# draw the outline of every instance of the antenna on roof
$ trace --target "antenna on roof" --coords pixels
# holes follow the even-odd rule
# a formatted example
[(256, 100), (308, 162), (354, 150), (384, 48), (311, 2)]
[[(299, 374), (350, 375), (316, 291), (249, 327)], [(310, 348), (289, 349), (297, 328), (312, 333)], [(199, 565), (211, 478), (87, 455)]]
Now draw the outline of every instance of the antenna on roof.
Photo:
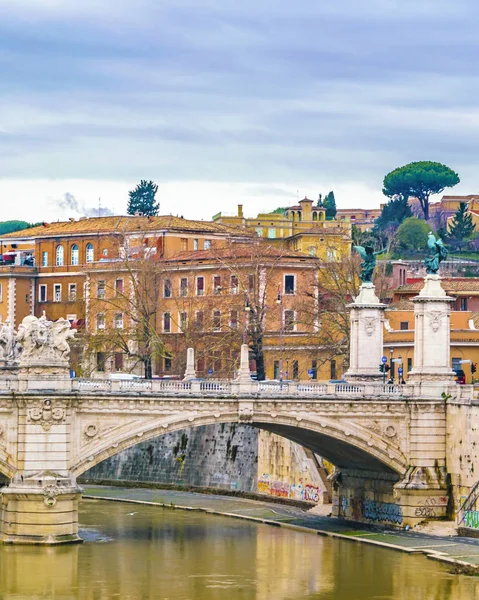
[(98, 217), (102, 216), (101, 215), (101, 197), (99, 197), (98, 202)]

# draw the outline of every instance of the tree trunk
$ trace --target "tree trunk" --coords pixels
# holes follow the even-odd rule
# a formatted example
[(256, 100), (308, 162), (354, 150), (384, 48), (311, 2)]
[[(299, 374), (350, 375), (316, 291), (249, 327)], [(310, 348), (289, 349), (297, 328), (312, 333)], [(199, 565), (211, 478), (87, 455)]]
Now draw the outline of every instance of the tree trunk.
[(151, 356), (150, 356), (143, 358), (144, 368), (144, 375), (145, 379), (152, 379), (152, 363)]

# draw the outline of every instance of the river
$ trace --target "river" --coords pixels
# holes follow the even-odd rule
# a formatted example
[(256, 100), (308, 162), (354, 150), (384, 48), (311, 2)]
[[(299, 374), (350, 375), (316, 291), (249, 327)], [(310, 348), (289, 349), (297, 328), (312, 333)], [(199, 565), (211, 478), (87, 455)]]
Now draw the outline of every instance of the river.
[(21, 599), (140, 600), (409, 600), (479, 600), (479, 579), (450, 574), (445, 566), (424, 557), (235, 519), (201, 513), (130, 504), (83, 500), (80, 515), (84, 544), (58, 547), (0, 546), (0, 600)]

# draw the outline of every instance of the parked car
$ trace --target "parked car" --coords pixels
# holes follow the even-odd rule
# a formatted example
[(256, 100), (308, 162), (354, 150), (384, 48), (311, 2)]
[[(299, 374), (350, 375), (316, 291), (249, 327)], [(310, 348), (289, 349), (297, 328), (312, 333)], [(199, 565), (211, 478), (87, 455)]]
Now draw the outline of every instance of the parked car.
[(464, 370), (460, 369), (455, 369), (455, 381), (457, 384), (464, 385), (466, 382), (466, 378)]

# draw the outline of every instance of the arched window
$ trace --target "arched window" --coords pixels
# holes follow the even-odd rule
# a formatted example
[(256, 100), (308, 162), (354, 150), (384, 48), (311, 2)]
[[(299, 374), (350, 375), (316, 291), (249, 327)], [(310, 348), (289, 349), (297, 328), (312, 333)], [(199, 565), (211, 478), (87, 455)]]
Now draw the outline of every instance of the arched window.
[(79, 263), (79, 249), (77, 245), (75, 243), (71, 248), (71, 265), (78, 265)]
[(86, 247), (86, 262), (89, 263), (94, 261), (94, 249), (92, 244), (90, 242)]
[(313, 221), (317, 221), (318, 216), (316, 211), (315, 210), (312, 214), (312, 219)]
[(56, 266), (63, 266), (64, 264), (64, 249), (62, 245), (58, 245), (56, 249)]

